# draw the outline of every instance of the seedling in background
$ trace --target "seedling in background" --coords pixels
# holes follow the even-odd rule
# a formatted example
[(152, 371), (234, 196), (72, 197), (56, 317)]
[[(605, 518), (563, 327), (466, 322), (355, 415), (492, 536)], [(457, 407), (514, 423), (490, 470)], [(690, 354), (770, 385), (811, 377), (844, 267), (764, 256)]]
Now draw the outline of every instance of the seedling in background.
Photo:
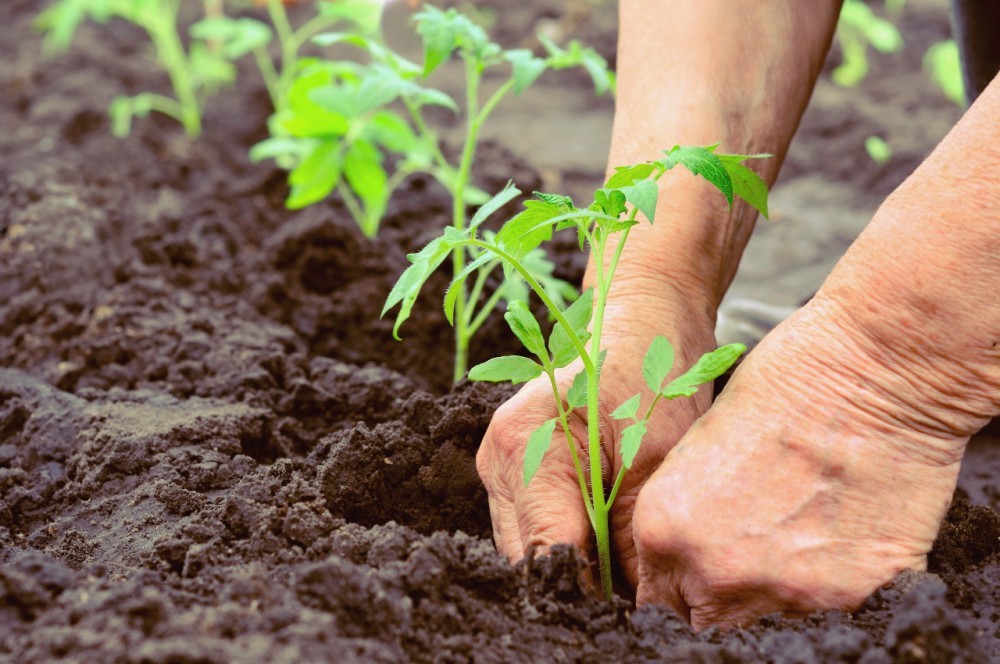
[(180, 122), (189, 136), (198, 137), (202, 130), (202, 113), (206, 99), (221, 86), (231, 83), (235, 78), (235, 65), (209, 47), (204, 39), (193, 39), (186, 49), (178, 32), (178, 13), (180, 0), (59, 0), (38, 17), (36, 24), (45, 34), (45, 48), (51, 52), (67, 50), (79, 25), (89, 19), (103, 24), (112, 18), (121, 18), (142, 28), (153, 43), (158, 61), (168, 74), (174, 94), (174, 98), (149, 92), (115, 98), (109, 107), (114, 135), (124, 137), (130, 133), (133, 117), (144, 117), (153, 111), (167, 115)]
[[(461, 270), (446, 293), (444, 307), (450, 321), (457, 315), (457, 291), (483, 264), (501, 263), (509, 279), (519, 278), (536, 294), (556, 322), (547, 341), (529, 307), (520, 300), (511, 301), (504, 318), (531, 356), (499, 356), (475, 367), (468, 373), (471, 380), (520, 383), (545, 375), (550, 383), (558, 416), (543, 423), (529, 437), (525, 451), (524, 480), (527, 487), (560, 428), (573, 459), (582, 498), (596, 538), (602, 589), (609, 599), (612, 589), (608, 516), (623, 479), (640, 449), (650, 416), (660, 401), (692, 396), (701, 385), (710, 383), (736, 361), (746, 348), (739, 344), (727, 345), (703, 356), (681, 376), (667, 382), (674, 363), (674, 349), (664, 336), (654, 338), (643, 361), (643, 375), (649, 394), (638, 393), (615, 408), (611, 417), (627, 422), (620, 440), (621, 464), (609, 493), (605, 492), (601, 466), (600, 397), (600, 370), (606, 351), (601, 346), (605, 308), (621, 253), (640, 213), (652, 224), (657, 206), (659, 178), (679, 164), (715, 185), (731, 204), (738, 195), (767, 217), (767, 186), (761, 178), (740, 162), (768, 155), (717, 155), (715, 146), (673, 147), (658, 161), (621, 167), (595, 195), (593, 203), (581, 209), (567, 196), (539, 193), (493, 237), (477, 233), (480, 223), (519, 193), (510, 185), (482, 207), (465, 228), (450, 228), (410, 258), (413, 264), (403, 273), (387, 299), (382, 315), (401, 304), (396, 327), (406, 318), (426, 278), (458, 248), (475, 250), (476, 258)], [(557, 230), (575, 230), (582, 250), (587, 245), (595, 256), (604, 256), (610, 237), (619, 236), (607, 266), (596, 260), (596, 285), (568, 307), (562, 306), (524, 260)], [(587, 423), (589, 468), (584, 469), (569, 426), (569, 413), (578, 408), (585, 409)], [(582, 367), (564, 397), (559, 391), (555, 371), (579, 359)]]
[[(282, 0), (264, 0), (271, 25), (249, 17), (233, 17), (217, 14), (208, 16), (191, 27), (191, 37), (208, 41), (219, 49), (225, 58), (233, 60), (252, 54), (266, 86), (275, 111), (280, 113), (287, 108), (292, 83), (302, 64), (300, 51), (313, 37), (339, 23), (346, 23), (360, 35), (375, 34), (381, 26), (382, 0), (319, 0), (316, 4), (316, 13), (297, 28), (293, 27)], [(281, 60), (276, 61), (267, 50), (277, 34)]]
[[(832, 73), (832, 78), (839, 86), (852, 87), (858, 84), (867, 74), (869, 67), (867, 54), (869, 46), (882, 53), (897, 53), (903, 48), (903, 39), (895, 25), (891, 22), (876, 16), (869, 6), (862, 0), (844, 0), (837, 27), (836, 38), (840, 45), (844, 61)], [(898, 3), (887, 3), (889, 10), (899, 12)]]
[[(366, 236), (374, 238), (393, 190), (411, 173), (428, 172), (452, 195), (452, 228), (459, 233), (467, 229), (467, 206), (483, 202), (490, 197), (472, 185), (471, 173), (481, 129), (495, 108), (510, 94), (517, 95), (534, 83), (545, 70), (582, 66), (590, 74), (599, 95), (613, 87), (613, 76), (599, 54), (574, 42), (564, 49), (543, 38), (546, 57), (539, 57), (525, 49), (505, 50), (490, 40), (484, 30), (454, 9), (442, 10), (427, 5), (413, 17), (423, 44), (424, 64), (418, 65), (391, 50), (378, 36), (343, 33), (317, 35), (314, 41), (321, 45), (348, 44), (365, 49), (371, 60), (367, 65), (315, 60), (303, 68), (291, 88), (286, 110), (275, 115), (271, 122), (272, 138), (257, 145), (251, 153), (253, 159), (276, 158), (294, 164), (289, 175), (291, 190), (286, 205), (293, 209), (306, 207), (337, 191)], [(499, 300), (516, 298), (517, 286), (502, 287), (486, 298), (483, 292), (489, 272), (499, 261), (478, 261), (480, 251), (471, 245), (456, 245), (451, 249), (452, 271), (457, 279), (470, 255), (479, 270), (470, 290), (460, 278), (453, 295), (456, 352), (453, 376), (456, 381), (465, 376), (470, 339)], [(465, 137), (458, 163), (449, 160), (424, 116), (426, 106), (440, 106), (459, 113), (458, 105), (445, 93), (425, 84), (425, 79), (456, 53), (465, 65)], [(508, 77), (488, 96), (481, 88), (484, 72), (508, 67)], [(555, 298), (569, 291), (567, 285), (551, 278), (551, 270), (544, 277)], [(538, 269), (552, 267), (537, 252), (529, 257)], [(410, 311), (405, 305), (400, 323)]]

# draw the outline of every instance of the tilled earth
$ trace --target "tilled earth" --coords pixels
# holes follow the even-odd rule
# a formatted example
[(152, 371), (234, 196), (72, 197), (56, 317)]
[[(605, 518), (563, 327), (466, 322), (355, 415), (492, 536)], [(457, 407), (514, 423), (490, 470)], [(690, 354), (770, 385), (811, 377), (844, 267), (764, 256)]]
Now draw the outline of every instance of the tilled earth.
[[(247, 161), (246, 148), (263, 137), (269, 102), (250, 70), (242, 71), (245, 84), (210, 101), (204, 139), (192, 143), (169, 121), (155, 117), (139, 121), (127, 141), (111, 137), (104, 109), (114, 94), (167, 84), (148, 59), (141, 34), (120, 23), (82, 30), (71, 54), (44, 61), (30, 23), (43, 4), (34, 0), (6, 0), (0, 14), (0, 419), (0, 660), (23, 662), (581, 661), (978, 662), (1000, 659), (1000, 456), (994, 432), (973, 442), (958, 494), (929, 562), (930, 573), (906, 572), (852, 613), (831, 611), (792, 621), (773, 616), (743, 630), (694, 634), (670, 610), (594, 599), (578, 583), (582, 563), (567, 549), (511, 567), (493, 549), (485, 497), (474, 468), (474, 453), (493, 411), (511, 392), (510, 388), (464, 383), (448, 387), (451, 334), (436, 301), (448, 279), (441, 275), (398, 344), (377, 311), (410, 252), (448, 222), (448, 200), (432, 181), (413, 177), (394, 200), (378, 240), (366, 240), (334, 200), (294, 214), (284, 210), (284, 174)], [(829, 145), (832, 130), (863, 139), (874, 119), (836, 95), (862, 95), (905, 113), (914, 106), (912, 86), (876, 77), (858, 92), (823, 87), (790, 157), (784, 186), (804, 181), (804, 153)], [(521, 188), (596, 183), (602, 162), (553, 171), (499, 138), (483, 146), (477, 183), (495, 190), (515, 172)], [(509, 46), (543, 20), (550, 29), (578, 30), (613, 54), (613, 7), (569, 2), (504, 13), (496, 29)], [(931, 137), (896, 142), (902, 156), (891, 170), (852, 154), (822, 168), (832, 182), (869, 185), (862, 196), (882, 196), (934, 145)], [(943, 12), (918, 1), (903, 23), (926, 41), (948, 29)], [(475, 342), (480, 356), (516, 350), (495, 319)], [(567, 75), (556, 78), (557, 94), (593, 106), (586, 80)], [(561, 277), (578, 279), (582, 265), (569, 246), (556, 257)]]

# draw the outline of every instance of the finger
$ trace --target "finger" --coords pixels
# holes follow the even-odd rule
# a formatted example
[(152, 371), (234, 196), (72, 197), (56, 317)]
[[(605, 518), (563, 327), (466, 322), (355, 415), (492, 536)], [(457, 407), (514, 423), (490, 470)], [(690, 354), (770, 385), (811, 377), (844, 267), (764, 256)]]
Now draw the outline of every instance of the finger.
[[(585, 553), (589, 549), (590, 535), (589, 520), (575, 469), (571, 459), (552, 454), (542, 465), (527, 488), (523, 488), (515, 494), (514, 503), (517, 522), (524, 553), (533, 546), (545, 550), (555, 544), (564, 543), (572, 544)], [(552, 441), (555, 446), (560, 441)]]
[(512, 562), (518, 562), (523, 556), (523, 547), (516, 515), (511, 501), (502, 497), (495, 497), (491, 495), (489, 499), (489, 505), (495, 545), (499, 553), (505, 556)]

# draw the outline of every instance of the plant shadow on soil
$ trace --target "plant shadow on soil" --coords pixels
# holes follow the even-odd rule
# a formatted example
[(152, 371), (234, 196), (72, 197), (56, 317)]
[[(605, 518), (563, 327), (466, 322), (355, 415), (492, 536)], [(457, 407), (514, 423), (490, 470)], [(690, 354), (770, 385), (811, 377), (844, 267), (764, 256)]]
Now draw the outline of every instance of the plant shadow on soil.
[[(125, 142), (111, 137), (104, 110), (113, 95), (165, 80), (149, 63), (139, 34), (121, 24), (83, 30), (71, 54), (44, 63), (29, 24), (41, 2), (9, 0), (0, 33), (0, 261), (0, 447), (0, 659), (7, 661), (149, 662), (312, 661), (984, 661), (1000, 657), (1000, 529), (996, 435), (982, 437), (930, 560), (931, 573), (904, 573), (853, 613), (821, 612), (799, 621), (772, 616), (745, 630), (693, 634), (669, 609), (595, 600), (578, 583), (582, 563), (567, 549), (511, 567), (496, 554), (473, 455), (494, 410), (513, 390), (466, 383), (447, 389), (451, 335), (437, 304), (446, 276), (432, 283), (399, 345), (377, 311), (409, 252), (447, 223), (448, 200), (431, 181), (413, 177), (393, 202), (379, 239), (366, 241), (334, 200), (295, 214), (283, 210), (283, 174), (246, 160), (246, 148), (263, 137), (268, 105), (261, 85), (245, 85), (210, 102), (204, 139), (194, 144), (163, 118), (141, 120)], [(499, 17), (499, 37), (509, 46), (540, 21), (578, 31), (610, 57), (614, 42), (613, 7), (539, 2)], [(585, 189), (598, 181), (603, 163), (546, 175), (503, 142), (490, 142), (480, 152), (479, 186), (496, 191), (513, 172), (523, 190), (560, 183)], [(829, 142), (831, 127), (862, 139), (871, 128), (838, 100), (807, 117), (784, 177), (794, 180), (805, 168), (796, 155)], [(893, 172), (859, 161), (855, 170), (835, 161), (829, 177), (870, 183), (866, 196), (883, 196), (930, 146), (915, 144)], [(947, 29), (945, 14), (916, 1), (903, 26), (928, 39)], [(911, 88), (882, 78), (861, 91), (902, 112), (915, 101)], [(496, 317), (475, 343), (481, 356), (516, 350)], [(559, 275), (577, 280), (583, 267), (570, 242), (556, 253)], [(556, 89), (591, 104), (586, 80), (569, 74), (556, 78)], [(885, 66), (913, 69), (915, 56)]]

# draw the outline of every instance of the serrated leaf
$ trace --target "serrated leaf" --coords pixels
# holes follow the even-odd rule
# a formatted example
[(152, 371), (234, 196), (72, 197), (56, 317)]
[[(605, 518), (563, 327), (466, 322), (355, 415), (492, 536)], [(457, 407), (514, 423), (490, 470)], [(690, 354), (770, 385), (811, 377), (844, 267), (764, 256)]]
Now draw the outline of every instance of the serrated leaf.
[(532, 85), (545, 69), (546, 65), (544, 60), (535, 56), (529, 49), (513, 49), (504, 52), (503, 57), (512, 65), (512, 76), (514, 83), (513, 92), (519, 94)]
[(671, 399), (683, 396), (692, 396), (697, 390), (698, 386), (712, 382), (730, 368), (745, 351), (746, 347), (742, 344), (729, 344), (704, 355), (687, 371), (664, 388), (660, 392), (664, 398)]
[(570, 410), (586, 406), (587, 402), (587, 374), (585, 369), (577, 373), (566, 395), (567, 404)]
[(492, 252), (484, 252), (467, 265), (455, 277), (450, 284), (446, 292), (444, 300), (444, 311), (449, 324), (454, 325), (454, 317), (455, 309), (458, 297), (466, 280), (471, 273), (481, 268), (492, 260), (497, 260)]
[[(575, 205), (571, 197), (566, 195), (547, 193), (533, 190), (532, 195), (540, 200), (555, 206), (563, 212), (569, 212), (575, 210)], [(573, 220), (569, 223), (575, 223)]]
[(557, 420), (550, 419), (537, 428), (530, 436), (526, 446), (523, 470), (524, 484), (526, 488), (539, 468), (545, 454), (551, 446)]
[(224, 57), (234, 60), (256, 49), (267, 46), (273, 38), (273, 31), (269, 26), (262, 22), (247, 17), (235, 18), (219, 16), (205, 18), (192, 25), (190, 31), (191, 36), (196, 39), (211, 40), (220, 43)]
[(423, 40), (424, 52), (424, 61), (423, 76), (426, 77), (448, 58), (457, 46), (456, 33), (454, 22), (455, 11), (445, 12), (429, 5), (424, 5), (423, 9), (414, 16), (417, 27), (417, 32)]
[(733, 201), (733, 182), (721, 159), (713, 153), (714, 145), (711, 150), (707, 147), (699, 146), (678, 146), (666, 152), (666, 158), (659, 162), (668, 170), (677, 165), (682, 165), (695, 175), (700, 175), (722, 192), (731, 207)]
[(626, 211), (626, 198), (624, 193), (619, 189), (606, 189), (602, 188), (595, 191), (595, 203), (598, 211), (613, 217), (618, 217)]
[(626, 470), (630, 469), (639, 450), (646, 432), (647, 421), (641, 420), (623, 429), (620, 449), (622, 460), (622, 465)]
[(349, 148), (343, 163), (343, 175), (348, 184), (363, 204), (365, 219), (362, 229), (366, 236), (374, 238), (387, 205), (390, 192), (387, 188), (388, 176), (381, 164), (382, 155), (374, 145), (359, 138)]
[(651, 180), (640, 180), (629, 186), (621, 187), (620, 190), (625, 196), (626, 201), (634, 206), (652, 223), (654, 220), (658, 196), (658, 188), (656, 183)]
[(367, 125), (368, 135), (377, 143), (394, 152), (405, 154), (416, 149), (418, 139), (408, 122), (394, 112), (387, 110), (381, 110), (373, 114)]
[[(562, 312), (565, 319), (585, 344), (584, 334), (589, 340), (589, 334), (586, 329), (590, 322), (593, 312), (593, 306), (594, 290), (590, 288), (582, 294), (567, 308)], [(554, 326), (549, 339), (549, 349), (552, 355), (554, 365), (558, 368), (563, 368), (579, 356), (576, 347), (571, 343), (569, 334), (559, 321)]]
[(512, 200), (521, 194), (521, 191), (515, 187), (512, 181), (508, 181), (505, 187), (498, 193), (480, 207), (473, 216), (469, 223), (469, 229), (475, 229), (485, 221), (490, 216)]
[(637, 394), (622, 403), (612, 414), (613, 419), (635, 419), (641, 400), (641, 394)]
[(548, 356), (543, 335), (537, 321), (526, 304), (521, 301), (514, 301), (509, 303), (504, 317), (511, 329), (528, 351), (540, 358)]
[(644, 357), (643, 366), (643, 375), (646, 383), (650, 390), (655, 393), (661, 389), (663, 382), (674, 365), (674, 350), (668, 339), (663, 336), (656, 336), (652, 342)]
[(536, 200), (526, 200), (524, 204), (525, 210), (506, 222), (497, 234), (497, 243), (515, 257), (519, 259), (552, 237), (554, 221), (562, 212), (558, 207), (544, 201)]
[(528, 358), (522, 356), (512, 355), (493, 358), (472, 368), (469, 372), (468, 379), (475, 381), (523, 383), (542, 374), (543, 368), (539, 364)]
[(441, 264), (451, 254), (452, 246), (443, 236), (430, 241), (420, 252), (410, 254), (407, 258), (413, 263), (403, 273), (394, 285), (383, 307), (380, 318), (384, 316), (390, 309), (399, 304), (400, 308), (393, 329), (394, 338), (399, 339), (398, 333), (401, 326), (408, 318), (422, 286), (426, 280)]
[(643, 180), (649, 177), (656, 169), (655, 165), (651, 163), (642, 163), (629, 166), (621, 166), (615, 168), (615, 172), (608, 180), (604, 186), (609, 189), (618, 188), (631, 185), (638, 180)]
[(379, 29), (384, 2), (380, 0), (321, 0), (316, 4), (320, 14), (331, 18), (349, 21), (354, 24), (365, 33), (373, 33)]
[(289, 209), (301, 209), (321, 200), (330, 194), (339, 182), (343, 163), (339, 143), (335, 141), (325, 141), (317, 144), (314, 150), (290, 171), (288, 180), (292, 188), (285, 205)]
[(768, 190), (766, 182), (754, 171), (741, 163), (744, 159), (769, 157), (771, 155), (718, 155), (730, 176), (733, 184), (734, 194), (743, 199), (762, 214), (766, 218), (768, 218)]

